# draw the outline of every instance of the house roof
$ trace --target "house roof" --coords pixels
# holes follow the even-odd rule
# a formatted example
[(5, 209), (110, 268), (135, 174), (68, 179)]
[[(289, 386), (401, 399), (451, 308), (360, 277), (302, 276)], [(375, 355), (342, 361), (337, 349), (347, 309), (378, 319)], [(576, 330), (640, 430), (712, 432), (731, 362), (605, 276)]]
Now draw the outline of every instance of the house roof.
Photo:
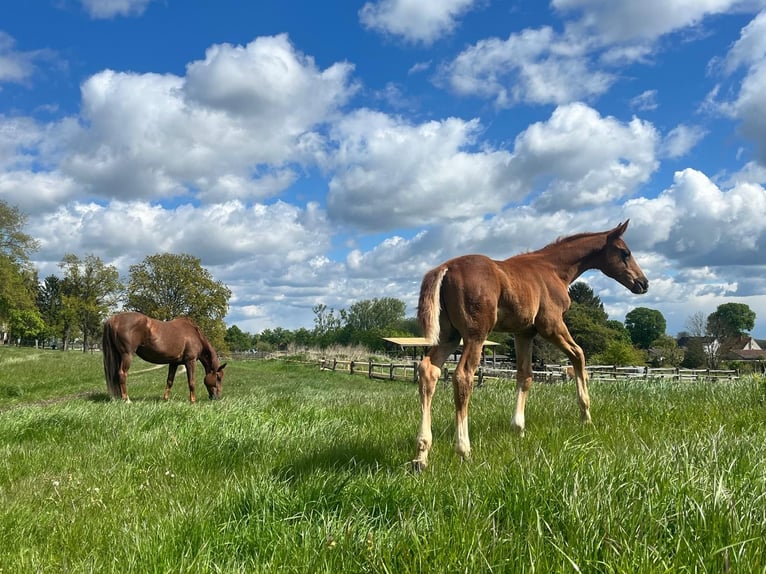
[(736, 360), (766, 360), (766, 350), (761, 349), (759, 350), (731, 350), (727, 353), (727, 357), (731, 357)]
[[(383, 337), (384, 340), (403, 347), (422, 347), (420, 346), (429, 347), (433, 345), (427, 339), (420, 337)], [(483, 344), (485, 346), (496, 346), (501, 344), (486, 339)], [(464, 345), (461, 338), (460, 346)]]

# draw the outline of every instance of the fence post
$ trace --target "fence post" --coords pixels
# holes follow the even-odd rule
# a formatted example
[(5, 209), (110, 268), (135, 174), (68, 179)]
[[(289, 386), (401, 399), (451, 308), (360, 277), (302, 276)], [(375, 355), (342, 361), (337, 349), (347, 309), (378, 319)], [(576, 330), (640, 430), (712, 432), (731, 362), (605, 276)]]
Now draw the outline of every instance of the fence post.
[(373, 364), (370, 360), (368, 363), (368, 378), (373, 378), (372, 374), (373, 372)]
[(349, 366), (351, 376), (352, 375), (354, 374), (355, 368), (355, 360), (351, 360)]
[(390, 363), (390, 380), (394, 380), (394, 364), (392, 363)]
[(478, 371), (478, 386), (482, 386), (483, 385), (484, 377), (483, 367), (479, 366)]
[(413, 382), (417, 384), (418, 382), (418, 368), (419, 362), (417, 361), (413, 361)]
[(336, 370), (337, 364), (337, 358), (334, 358), (333, 361), (332, 371), (334, 372)]

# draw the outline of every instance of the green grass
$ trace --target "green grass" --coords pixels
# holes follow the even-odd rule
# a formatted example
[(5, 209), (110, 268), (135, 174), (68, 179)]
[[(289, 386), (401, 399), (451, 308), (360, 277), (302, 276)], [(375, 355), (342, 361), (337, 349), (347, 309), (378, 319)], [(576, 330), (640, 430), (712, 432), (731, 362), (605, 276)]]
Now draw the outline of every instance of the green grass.
[(472, 460), (462, 463), (454, 454), (452, 391), (440, 384), (434, 403), (434, 445), (428, 470), (418, 476), (409, 471), (419, 419), (417, 389), (412, 383), (369, 380), (305, 366), (263, 361), (231, 362), (227, 368), (222, 401), (189, 404), (184, 376), (180, 374), (169, 403), (161, 400), (166, 372), (135, 361), (127, 384), (133, 404), (107, 401), (99, 355), (0, 349), (0, 572), (728, 572), (766, 572), (766, 385), (761, 378), (729, 383), (591, 383), (593, 426), (580, 425), (573, 384), (534, 386), (527, 405), (527, 436), (521, 440), (509, 430), (515, 392), (511, 383), (491, 383), (475, 391), (471, 403)]

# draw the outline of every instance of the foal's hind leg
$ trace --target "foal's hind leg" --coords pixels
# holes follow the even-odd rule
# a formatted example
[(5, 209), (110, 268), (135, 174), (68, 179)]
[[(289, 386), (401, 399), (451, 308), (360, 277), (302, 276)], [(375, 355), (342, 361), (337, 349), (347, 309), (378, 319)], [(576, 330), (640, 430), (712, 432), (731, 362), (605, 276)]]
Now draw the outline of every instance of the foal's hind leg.
[(456, 438), (455, 449), (458, 455), (467, 459), (471, 453), (468, 423), (468, 407), (474, 384), (474, 373), (480, 362), (484, 336), (478, 340), (464, 341), (464, 347), (461, 358), (453, 375), (453, 386), (456, 414)]
[(171, 389), (173, 385), (178, 366), (178, 364), (170, 364), (168, 368), (168, 373), (164, 395), (164, 399), (165, 401), (169, 400)]
[(413, 471), (423, 471), (427, 465), (428, 455), (432, 445), (431, 406), (433, 396), (435, 392), (438, 380), (441, 374), (441, 367), (446, 359), (454, 350), (457, 346), (457, 342), (432, 347), (425, 358), (418, 364), (418, 378), (421, 409), (421, 417), (420, 428), (416, 439), (417, 447), (416, 457), (412, 462)]

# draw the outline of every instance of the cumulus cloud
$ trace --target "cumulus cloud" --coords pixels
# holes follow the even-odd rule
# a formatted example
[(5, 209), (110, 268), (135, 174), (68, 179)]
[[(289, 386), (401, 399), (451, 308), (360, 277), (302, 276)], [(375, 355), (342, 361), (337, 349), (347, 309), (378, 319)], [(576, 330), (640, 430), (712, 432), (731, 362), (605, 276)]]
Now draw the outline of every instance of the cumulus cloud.
[(460, 95), (472, 95), (492, 99), (497, 107), (507, 107), (520, 103), (545, 104), (561, 104), (602, 95), (615, 79), (610, 73), (591, 67), (587, 40), (559, 35), (550, 26), (538, 29), (527, 29), (519, 33), (513, 33), (505, 40), (494, 38), (482, 40), (464, 50), (451, 62), (442, 67), (440, 80)]
[(760, 63), (766, 56), (766, 12), (761, 12), (741, 30), (740, 37), (733, 45), (724, 59), (724, 68), (726, 72), (731, 73), (741, 66), (749, 67), (750, 65)]
[(738, 183), (732, 188), (722, 189), (701, 172), (691, 169), (686, 169), (675, 174), (673, 185), (653, 199), (629, 200), (624, 208), (630, 212), (635, 231), (646, 238), (642, 245), (656, 250), (677, 261), (683, 267), (742, 265), (766, 265), (766, 221), (762, 216), (766, 207), (766, 190), (760, 185), (749, 183)]
[(766, 120), (763, 111), (766, 101), (766, 43), (763, 39), (766, 32), (766, 12), (762, 12), (743, 29), (738, 40), (732, 47), (724, 60), (724, 70), (730, 74), (742, 66), (747, 69), (738, 92), (732, 101), (718, 103), (716, 107), (726, 114), (740, 121), (740, 129), (743, 135), (755, 144), (758, 162), (766, 166)]
[(401, 37), (408, 41), (429, 44), (452, 31), (457, 24), (458, 18), (468, 11), (476, 4), (478, 0), (443, 0), (439, 2), (425, 2), (418, 0), (379, 0), (375, 2), (366, 2), (359, 12), (359, 17), (362, 24), (370, 29)]
[(350, 80), (351, 66), (342, 62), (320, 71), (312, 60), (295, 51), (285, 35), (258, 39), (245, 46), (219, 45), (209, 49), (204, 60), (190, 63), (186, 77), (164, 74), (138, 74), (106, 70), (93, 75), (82, 84), (81, 126), (62, 133), (59, 149), (66, 151), (60, 162), (62, 173), (79, 181), (95, 197), (126, 200), (136, 198), (155, 200), (197, 195), (204, 200), (220, 200), (229, 192), (241, 199), (259, 200), (277, 194), (296, 179), (289, 163), (312, 162), (319, 139), (311, 131), (330, 118), (356, 89)]
[(331, 138), (337, 147), (329, 160), (333, 175), (329, 183), (328, 212), (333, 219), (373, 230), (425, 225), (437, 221), (466, 218), (485, 214), (510, 201), (520, 198), (519, 190), (507, 183), (507, 166), (510, 156), (509, 152), (487, 149), (472, 152), (480, 127), (477, 120), (467, 121), (456, 118), (415, 124), (374, 111), (360, 110), (341, 120), (332, 130)]
[(625, 124), (612, 117), (602, 117), (596, 110), (580, 103), (558, 107), (548, 121), (532, 124), (516, 138), (511, 168), (516, 177), (527, 183), (526, 187), (531, 188), (533, 183), (540, 182), (544, 187), (535, 204), (536, 208), (542, 211), (579, 208), (614, 202), (635, 192), (640, 184), (645, 183), (657, 167), (656, 150), (659, 138), (658, 133), (651, 124), (635, 118)]
[(761, 3), (756, 0), (647, 0), (639, 2), (632, 0), (552, 0), (553, 8), (565, 14), (576, 14), (580, 19), (572, 26), (586, 29), (596, 33), (608, 44), (639, 40), (654, 40), (665, 34), (700, 24), (708, 16), (744, 9), (751, 9)]
[(105, 260), (139, 260), (150, 254), (163, 252), (188, 253), (200, 258), (208, 265), (230, 266), (239, 261), (258, 261), (249, 268), (239, 268), (239, 278), (282, 273), (285, 266), (301, 263), (321, 255), (330, 243), (325, 214), (314, 202), (304, 208), (280, 202), (271, 205), (257, 204), (248, 207), (237, 201), (198, 207), (186, 204), (171, 208), (139, 201), (109, 203), (105, 205), (75, 202), (30, 221), (29, 232), (41, 241), (41, 247), (35, 258), (45, 262), (56, 262), (62, 251), (77, 253), (93, 252)]

